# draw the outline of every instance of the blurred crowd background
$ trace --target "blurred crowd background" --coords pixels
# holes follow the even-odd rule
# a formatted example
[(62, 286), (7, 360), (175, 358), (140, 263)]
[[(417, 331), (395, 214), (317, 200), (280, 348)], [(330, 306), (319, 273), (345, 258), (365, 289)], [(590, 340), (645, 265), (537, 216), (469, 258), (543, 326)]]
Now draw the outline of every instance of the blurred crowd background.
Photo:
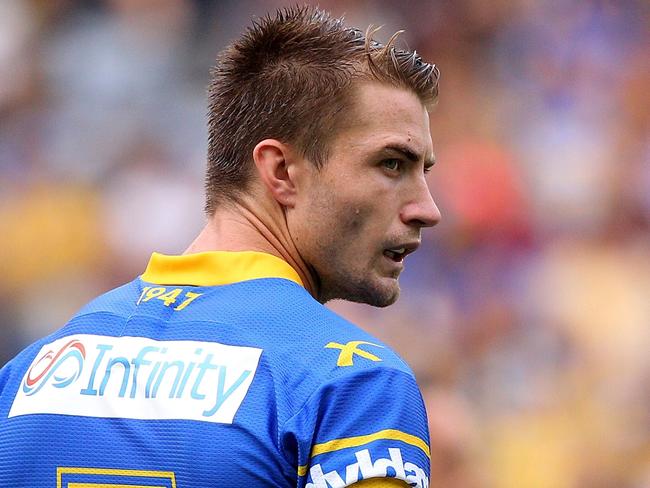
[[(440, 102), (432, 117), (432, 134), (438, 163), (429, 176), (430, 186), (444, 217), (441, 224), (425, 233), (423, 249), (407, 259), (400, 302), (386, 310), (335, 302), (330, 306), (396, 347), (416, 371), (427, 401), (432, 437), (432, 488), (649, 488), (650, 479), (650, 3), (646, 0), (500, 0), (359, 1), (321, 0), (320, 6), (364, 29), (370, 23), (386, 25), (377, 36), (384, 41), (397, 29), (406, 28), (400, 42), (438, 64), (442, 73)], [(206, 90), (209, 69), (219, 51), (254, 18), (282, 5), (272, 0), (1, 0), (0, 11), (0, 366), (28, 343), (61, 326), (87, 300), (142, 273), (151, 252), (181, 253), (203, 225), (203, 173), (206, 150)]]

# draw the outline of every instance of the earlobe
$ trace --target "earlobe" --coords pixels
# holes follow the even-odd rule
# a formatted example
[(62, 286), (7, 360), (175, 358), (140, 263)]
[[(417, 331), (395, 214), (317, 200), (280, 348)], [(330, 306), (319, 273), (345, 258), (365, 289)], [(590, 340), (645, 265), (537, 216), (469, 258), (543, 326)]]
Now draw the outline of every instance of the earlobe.
[(295, 183), (292, 179), (292, 173), (289, 167), (291, 164), (291, 155), (288, 146), (274, 139), (267, 139), (258, 143), (253, 150), (253, 159), (262, 182), (277, 202), (284, 206), (292, 207), (295, 203), (295, 196), (296, 192)]

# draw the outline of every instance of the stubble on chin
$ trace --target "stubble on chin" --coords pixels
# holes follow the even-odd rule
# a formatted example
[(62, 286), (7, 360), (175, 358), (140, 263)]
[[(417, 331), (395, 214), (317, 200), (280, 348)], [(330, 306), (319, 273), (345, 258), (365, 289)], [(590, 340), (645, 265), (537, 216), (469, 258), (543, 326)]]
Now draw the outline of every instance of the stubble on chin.
[(318, 299), (320, 303), (325, 303), (334, 299), (340, 299), (352, 302), (365, 304), (376, 307), (383, 308), (395, 303), (399, 297), (400, 293), (400, 288), (396, 278), (391, 285), (376, 282), (372, 279), (351, 275), (346, 276), (332, 277), (321, 277), (321, 286)]

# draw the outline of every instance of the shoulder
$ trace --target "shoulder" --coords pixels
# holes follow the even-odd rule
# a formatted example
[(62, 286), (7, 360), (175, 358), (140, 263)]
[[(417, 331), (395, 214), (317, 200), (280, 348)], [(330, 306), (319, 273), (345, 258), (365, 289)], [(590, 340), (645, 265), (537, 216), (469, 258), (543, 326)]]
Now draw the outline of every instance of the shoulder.
[(18, 381), (22, 380), (27, 370), (42, 361), (53, 360), (75, 346), (75, 334), (105, 334), (110, 335), (116, 321), (121, 323), (131, 311), (137, 298), (137, 285), (134, 281), (112, 290), (94, 299), (84, 306), (62, 327), (28, 346), (3, 367), (0, 373), (0, 393), (4, 398), (8, 389), (15, 389)]
[[(263, 310), (258, 317), (252, 318), (261, 323), (254, 329), (258, 334), (257, 340), (263, 342), (267, 358), (280, 361), (279, 367), (290, 367), (290, 374), (299, 384), (294, 392), (309, 394), (319, 387), (331, 381), (351, 375), (357, 377), (369, 374), (384, 374), (381, 372), (396, 371), (408, 376), (413, 376), (411, 369), (390, 346), (316, 301), (303, 289), (297, 286), (289, 287), (279, 297), (265, 301)], [(269, 331), (267, 337), (262, 337), (265, 331)]]
[[(353, 375), (357, 376), (367, 374), (382, 374), (388, 371), (396, 371), (408, 376), (413, 376), (413, 372), (404, 360), (394, 351), (390, 345), (329, 309), (317, 303), (319, 320), (306, 334), (310, 337), (308, 350), (311, 356), (310, 363), (318, 365), (324, 381), (328, 381), (341, 377)], [(314, 310), (314, 316), (318, 315)]]
[(273, 369), (283, 378), (286, 392), (291, 396), (290, 402), (294, 407), (291, 415), (300, 418), (304, 413), (308, 417), (318, 416), (326, 409), (337, 412), (344, 404), (347, 413), (360, 418), (367, 414), (373, 417), (387, 415), (388, 398), (397, 416), (403, 403), (409, 403), (413, 409), (424, 415), (420, 392), (413, 372), (407, 364), (390, 346), (316, 301), (305, 292), (287, 296), (282, 305), (266, 316), (278, 321), (272, 339), (264, 352)]
[(120, 315), (129, 315), (135, 306), (141, 289), (138, 279), (130, 282), (103, 293), (86, 304), (76, 313), (72, 320), (78, 317), (95, 313), (105, 312)]
[(412, 370), (389, 347), (354, 327), (344, 326), (332, 330), (318, 341), (321, 350), (310, 350), (313, 367), (309, 370), (297, 371), (293, 377), (298, 384), (293, 391), (300, 391), (300, 383), (309, 383), (311, 388), (291, 417), (281, 427), (281, 445), (286, 457), (298, 468), (299, 486), (324, 486), (324, 480), (336, 480), (339, 486), (347, 486), (357, 481), (377, 478), (394, 477), (420, 488), (428, 486), (427, 474), (429, 470), (430, 454), (426, 409)]
[(287, 460), (298, 468), (299, 486), (322, 486), (323, 480), (333, 480), (343, 486), (365, 479), (393, 476), (419, 487), (426, 487), (430, 453), (425, 406), (412, 370), (390, 346), (317, 302), (305, 292), (294, 289), (267, 315), (277, 321), (275, 341), (269, 349), (267, 357), (284, 385), (282, 392), (291, 408), (280, 427), (280, 446)]

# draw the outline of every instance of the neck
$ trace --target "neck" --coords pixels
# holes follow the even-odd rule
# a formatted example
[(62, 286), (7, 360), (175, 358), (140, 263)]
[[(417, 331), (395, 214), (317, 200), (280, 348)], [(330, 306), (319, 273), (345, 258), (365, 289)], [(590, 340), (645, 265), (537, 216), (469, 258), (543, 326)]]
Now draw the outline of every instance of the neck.
[(271, 209), (260, 208), (260, 203), (250, 202), (245, 199), (235, 203), (219, 207), (209, 219), (204, 228), (183, 254), (187, 254), (210, 251), (256, 251), (271, 254), (282, 259), (295, 269), (307, 290), (312, 296), (317, 297), (318, 289), (314, 274), (300, 255), (289, 233), (284, 212), (277, 204)]

